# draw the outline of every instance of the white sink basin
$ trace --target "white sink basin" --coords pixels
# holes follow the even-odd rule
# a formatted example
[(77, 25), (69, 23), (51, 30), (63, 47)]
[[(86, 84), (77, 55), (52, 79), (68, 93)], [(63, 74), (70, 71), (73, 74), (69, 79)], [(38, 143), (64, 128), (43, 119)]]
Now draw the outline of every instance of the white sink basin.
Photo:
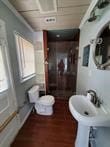
[(110, 126), (110, 112), (107, 112), (103, 107), (97, 108), (92, 104), (90, 100), (88, 100), (86, 96), (80, 95), (73, 95), (75, 96), (71, 96), (69, 100), (69, 106), (70, 112), (71, 112), (73, 116), (78, 122), (88, 126)]

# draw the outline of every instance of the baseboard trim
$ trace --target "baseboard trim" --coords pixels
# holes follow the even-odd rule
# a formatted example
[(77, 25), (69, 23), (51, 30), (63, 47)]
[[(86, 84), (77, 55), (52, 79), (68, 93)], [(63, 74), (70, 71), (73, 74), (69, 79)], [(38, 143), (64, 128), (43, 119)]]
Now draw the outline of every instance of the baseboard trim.
[(6, 126), (8, 127), (4, 127), (6, 128), (2, 131), (2, 135), (0, 137), (2, 137), (3, 138), (1, 144), (0, 142), (0, 147), (10, 147), (13, 142), (15, 139), (20, 130), (26, 121), (30, 114), (33, 108), (33, 106), (31, 106), (27, 113), (26, 114), (26, 115), (22, 122), (20, 122), (20, 118), (19, 115), (13, 118), (11, 122), (10, 120), (10, 123)]
[[(17, 130), (16, 134), (10, 143), (11, 145), (13, 143), (17, 135), (24, 124), (29, 116), (33, 108), (33, 107), (32, 105), (25, 117), (21, 123), (20, 122), (17, 123), (20, 123), (19, 126), (18, 130)], [(19, 116), (17, 117), (19, 118)], [(17, 120), (19, 121), (21, 120)], [(9, 145), (9, 147), (10, 147), (10, 146)]]
[(32, 105), (30, 109), (23, 120), (20, 124), (20, 126), (19, 130), (20, 130), (26, 121), (30, 114), (33, 108), (33, 107)]

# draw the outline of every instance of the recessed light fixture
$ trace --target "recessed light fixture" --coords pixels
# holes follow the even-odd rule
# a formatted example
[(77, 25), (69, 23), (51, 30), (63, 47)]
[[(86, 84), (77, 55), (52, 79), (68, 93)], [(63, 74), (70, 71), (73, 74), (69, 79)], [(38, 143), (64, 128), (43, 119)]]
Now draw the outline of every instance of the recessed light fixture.
[(55, 36), (58, 38), (61, 36), (58, 34)]

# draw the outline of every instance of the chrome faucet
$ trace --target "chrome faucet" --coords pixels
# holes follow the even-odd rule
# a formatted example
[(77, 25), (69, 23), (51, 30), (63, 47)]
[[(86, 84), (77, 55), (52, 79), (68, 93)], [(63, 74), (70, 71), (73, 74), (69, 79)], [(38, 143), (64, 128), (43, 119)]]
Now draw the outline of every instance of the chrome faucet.
[(91, 102), (97, 107), (101, 107), (99, 106), (103, 103), (102, 102), (98, 97), (95, 91), (93, 90), (88, 90), (87, 93), (89, 93), (91, 96)]

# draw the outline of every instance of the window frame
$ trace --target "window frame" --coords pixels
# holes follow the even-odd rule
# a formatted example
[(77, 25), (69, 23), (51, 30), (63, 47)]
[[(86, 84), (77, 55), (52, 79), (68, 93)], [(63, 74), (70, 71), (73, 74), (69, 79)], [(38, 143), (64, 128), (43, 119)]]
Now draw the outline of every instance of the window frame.
[(8, 90), (9, 87), (8, 78), (6, 67), (7, 68), (6, 62), (7, 62), (4, 55), (5, 53), (6, 48), (5, 50), (6, 45), (5, 47), (4, 45), (4, 41), (2, 40), (0, 40), (1, 52), (2, 60), (4, 68), (4, 72), (6, 77), (5, 76), (6, 80), (6, 85), (1, 91), (0, 89), (0, 94), (1, 94)]
[[(21, 56), (19, 50), (19, 45), (17, 45), (18, 43), (16, 39), (16, 36), (19, 36), (33, 45), (33, 49), (34, 47), (34, 46), (32, 42), (24, 37), (23, 35), (16, 31), (14, 31), (14, 35), (16, 48), (17, 54), (17, 59), (19, 67), (19, 71), (20, 81), (22, 83), (36, 76), (35, 63), (35, 48), (34, 51), (34, 73), (31, 74), (25, 77), (24, 78), (22, 73), (23, 73), (22, 65)], [(21, 51), (21, 48), (20, 49)]]

